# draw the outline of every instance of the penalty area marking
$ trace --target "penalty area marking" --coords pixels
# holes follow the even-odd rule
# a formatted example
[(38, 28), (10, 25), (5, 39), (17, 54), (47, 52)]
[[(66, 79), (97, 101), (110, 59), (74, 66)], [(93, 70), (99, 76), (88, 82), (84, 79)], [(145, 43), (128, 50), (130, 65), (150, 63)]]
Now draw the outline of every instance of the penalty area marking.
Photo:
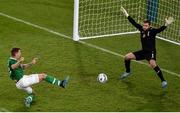
[[(40, 26), (36, 24), (34, 24), (30, 22), (26, 21), (22, 19), (17, 18), (13, 16), (11, 16), (7, 14), (0, 12), (0, 15), (7, 18), (11, 19), (15, 21), (20, 22), (33, 27), (36, 28), (40, 29), (53, 34), (55, 35), (69, 39), (73, 40), (72, 39), (71, 37), (55, 31), (47, 28), (45, 27)], [(84, 41), (80, 41), (82, 40), (78, 41), (80, 43), (93, 48), (97, 49), (110, 54), (121, 57), (122, 57), (123, 59), (124, 55), (111, 51), (107, 49), (105, 49), (96, 45), (91, 44)], [(162, 71), (172, 75), (176, 75), (174, 76), (180, 77), (180, 74), (176, 73), (166, 69), (161, 68)], [(148, 64), (140, 61), (137, 61), (133, 60), (133, 61), (138, 63), (141, 64), (148, 66)]]

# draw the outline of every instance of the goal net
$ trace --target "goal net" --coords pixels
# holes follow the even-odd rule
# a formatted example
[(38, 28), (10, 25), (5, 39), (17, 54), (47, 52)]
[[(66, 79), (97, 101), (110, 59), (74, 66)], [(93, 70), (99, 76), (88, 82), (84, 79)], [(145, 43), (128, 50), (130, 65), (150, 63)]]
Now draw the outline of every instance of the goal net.
[(126, 34), (130, 34), (137, 33), (137, 29), (132, 26), (127, 19), (122, 13), (120, 9), (122, 5), (128, 12), (136, 21), (140, 23), (145, 19), (151, 20), (153, 28), (154, 27), (159, 27), (164, 24), (164, 20), (167, 16), (171, 16), (175, 18), (175, 22), (171, 25), (163, 32), (158, 35), (158, 38), (179, 44), (180, 42), (180, 6), (180, 1), (178, 0), (75, 0), (74, 5), (74, 24), (73, 39), (76, 40), (94, 38), (110, 36)]

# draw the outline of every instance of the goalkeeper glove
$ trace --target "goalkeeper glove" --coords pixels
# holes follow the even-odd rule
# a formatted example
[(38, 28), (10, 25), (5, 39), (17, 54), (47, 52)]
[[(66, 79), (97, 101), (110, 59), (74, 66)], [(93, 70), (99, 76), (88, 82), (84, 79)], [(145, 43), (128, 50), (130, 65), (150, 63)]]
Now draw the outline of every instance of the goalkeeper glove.
[(167, 26), (171, 24), (173, 21), (174, 23), (174, 18), (172, 17), (167, 17), (169, 18), (165, 18), (165, 26)]
[(125, 9), (123, 9), (125, 8), (121, 6), (121, 10), (124, 14), (127, 18), (129, 15)]

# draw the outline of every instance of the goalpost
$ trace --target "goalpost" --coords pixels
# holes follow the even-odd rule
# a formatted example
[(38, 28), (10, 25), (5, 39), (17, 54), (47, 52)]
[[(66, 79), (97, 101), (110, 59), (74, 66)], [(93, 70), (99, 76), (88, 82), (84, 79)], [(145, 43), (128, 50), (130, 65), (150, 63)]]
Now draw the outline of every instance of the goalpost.
[(167, 28), (164, 32), (160, 33), (157, 37), (163, 40), (164, 40), (180, 45), (180, 0), (74, 0), (74, 21), (73, 36), (73, 40), (78, 41), (78, 40), (94, 38), (112, 36), (126, 34), (131, 34), (138, 33), (137, 29), (132, 26), (127, 19), (122, 13), (120, 9), (122, 5), (128, 12), (136, 21), (140, 23), (145, 19), (151, 20), (153, 28), (154, 27), (159, 27), (164, 24), (165, 20), (164, 19), (168, 16), (172, 16), (175, 20), (175, 22)]

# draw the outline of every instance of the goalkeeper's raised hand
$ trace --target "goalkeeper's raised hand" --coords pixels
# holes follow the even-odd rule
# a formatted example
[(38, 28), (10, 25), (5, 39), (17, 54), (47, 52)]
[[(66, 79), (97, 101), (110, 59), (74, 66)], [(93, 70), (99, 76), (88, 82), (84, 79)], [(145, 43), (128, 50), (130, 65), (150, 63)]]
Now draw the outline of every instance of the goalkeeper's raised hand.
[(174, 23), (174, 18), (172, 17), (167, 17), (169, 18), (165, 18), (165, 26), (167, 26), (171, 24), (173, 21)]
[(121, 10), (126, 17), (130, 16), (129, 15), (125, 9), (123, 9), (125, 8), (121, 6)]

